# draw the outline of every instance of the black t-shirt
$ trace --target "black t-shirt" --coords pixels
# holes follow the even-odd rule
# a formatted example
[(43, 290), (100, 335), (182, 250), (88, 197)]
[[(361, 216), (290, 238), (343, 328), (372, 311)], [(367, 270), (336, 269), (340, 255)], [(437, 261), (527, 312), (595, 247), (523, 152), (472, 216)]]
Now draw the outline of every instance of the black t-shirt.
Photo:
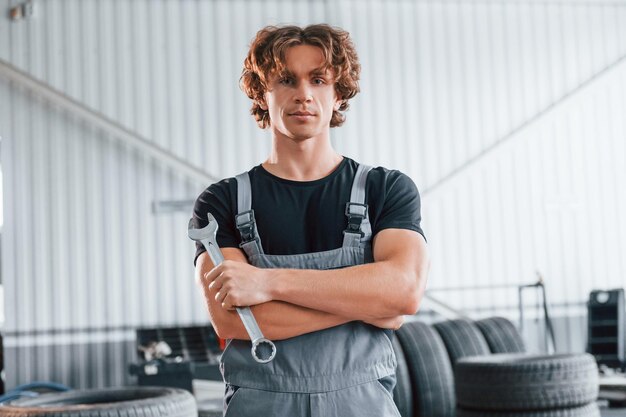
[[(329, 175), (321, 179), (303, 182), (283, 179), (268, 172), (260, 164), (249, 171), (252, 193), (252, 205), (263, 249), (266, 254), (281, 255), (308, 253), (335, 249), (342, 246), (343, 232), (347, 227), (347, 217), (345, 211), (358, 165), (354, 160), (344, 157), (339, 166)], [(373, 237), (381, 230), (389, 228), (409, 229), (424, 235), (420, 225), (420, 198), (416, 186), (409, 177), (399, 171), (376, 167), (369, 172), (366, 184), (366, 198)], [(209, 186), (196, 200), (193, 216), (196, 227), (204, 227), (207, 223), (207, 212), (211, 213), (218, 222), (217, 244), (221, 247), (239, 247), (241, 237), (235, 225), (235, 217), (238, 212), (237, 203), (237, 182), (235, 178), (228, 178)], [(206, 249), (198, 242), (195, 260)]]

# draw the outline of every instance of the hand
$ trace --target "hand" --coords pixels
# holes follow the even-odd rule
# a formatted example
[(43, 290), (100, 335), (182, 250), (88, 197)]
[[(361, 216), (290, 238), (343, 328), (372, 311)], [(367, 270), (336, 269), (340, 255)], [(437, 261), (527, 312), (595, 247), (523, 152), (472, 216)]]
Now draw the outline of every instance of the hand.
[(215, 267), (204, 276), (204, 281), (203, 285), (208, 285), (208, 289), (217, 291), (215, 298), (226, 310), (232, 310), (236, 307), (251, 306), (267, 302), (272, 301), (270, 289), (270, 277), (267, 270), (260, 268), (241, 262), (226, 260), (216, 267)]
[(380, 328), (385, 329), (397, 330), (401, 327), (405, 320), (403, 315), (399, 316), (387, 318), (384, 318), (365, 321), (364, 322)]

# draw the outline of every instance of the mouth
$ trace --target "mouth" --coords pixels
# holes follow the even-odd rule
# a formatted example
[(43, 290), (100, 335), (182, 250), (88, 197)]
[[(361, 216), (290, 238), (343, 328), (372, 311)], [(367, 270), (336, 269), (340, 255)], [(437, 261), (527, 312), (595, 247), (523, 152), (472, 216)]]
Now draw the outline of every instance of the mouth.
[(311, 117), (316, 115), (312, 113), (305, 111), (296, 111), (298, 112), (289, 113), (289, 116), (306, 117)]

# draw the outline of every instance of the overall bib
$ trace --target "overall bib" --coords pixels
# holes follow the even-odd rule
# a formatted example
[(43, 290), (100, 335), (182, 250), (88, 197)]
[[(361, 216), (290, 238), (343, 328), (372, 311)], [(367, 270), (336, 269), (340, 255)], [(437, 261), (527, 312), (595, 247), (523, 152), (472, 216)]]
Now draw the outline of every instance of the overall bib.
[[(265, 364), (256, 363), (250, 353), (250, 341), (231, 339), (222, 355), (220, 369), (227, 385), (225, 417), (352, 417), (400, 417), (399, 413), (393, 401), (392, 392), (395, 382), (396, 360), (388, 332), (359, 321), (353, 322), (276, 342), (277, 354), (273, 361)], [(351, 190), (350, 202), (345, 205), (348, 222), (341, 248), (320, 252), (291, 255), (270, 255), (263, 252), (251, 205), (251, 188), (248, 172), (236, 177), (238, 186), (238, 214), (235, 222), (242, 237), (241, 247), (252, 265), (264, 268), (335, 269), (372, 262), (371, 229), (365, 203), (365, 186), (370, 167), (359, 165)]]

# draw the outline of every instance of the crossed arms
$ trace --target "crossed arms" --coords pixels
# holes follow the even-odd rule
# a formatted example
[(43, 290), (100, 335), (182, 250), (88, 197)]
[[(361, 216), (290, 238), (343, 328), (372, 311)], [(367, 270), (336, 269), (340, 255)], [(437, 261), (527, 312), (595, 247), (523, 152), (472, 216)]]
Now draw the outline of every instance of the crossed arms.
[(401, 229), (384, 229), (373, 238), (373, 263), (332, 270), (269, 269), (257, 268), (249, 264), (243, 252), (236, 248), (221, 249), (226, 261), (215, 268), (207, 253), (201, 253), (196, 263), (196, 280), (202, 287), (214, 329), (222, 339), (249, 339), (244, 327), (235, 310), (235, 306), (250, 306), (261, 329), (266, 337), (272, 340), (280, 340), (358, 320), (383, 328), (398, 329), (403, 322), (403, 315), (415, 314), (418, 309), (424, 292), (429, 265), (426, 242), (418, 232)]

